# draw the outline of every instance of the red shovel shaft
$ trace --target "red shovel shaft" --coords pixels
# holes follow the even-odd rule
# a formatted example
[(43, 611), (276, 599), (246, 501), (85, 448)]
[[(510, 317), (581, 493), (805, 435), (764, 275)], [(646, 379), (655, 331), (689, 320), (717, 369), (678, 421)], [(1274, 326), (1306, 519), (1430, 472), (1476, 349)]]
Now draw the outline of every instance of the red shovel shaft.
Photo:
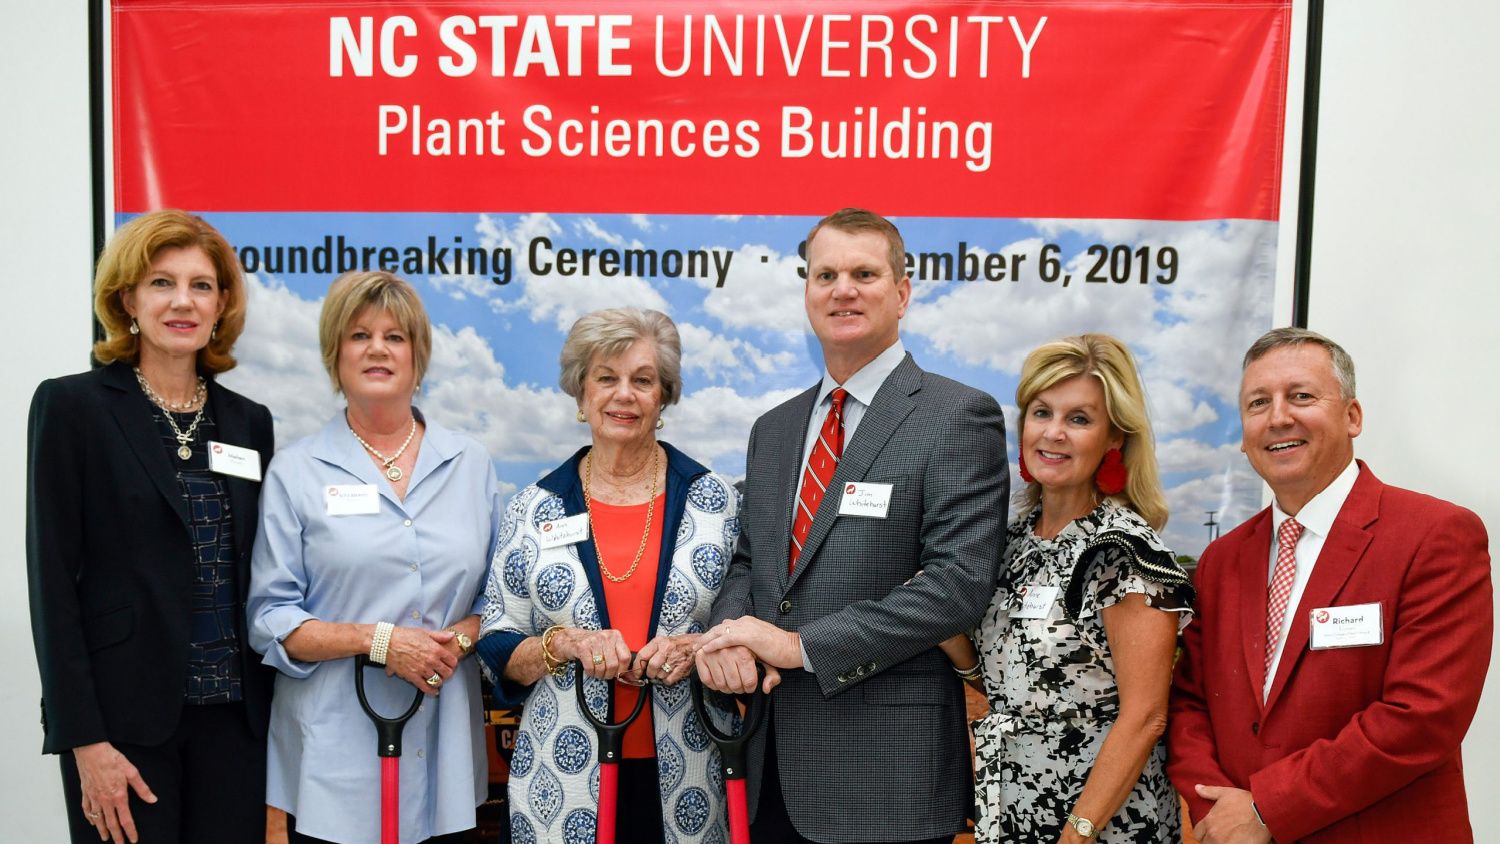
[(741, 778), (726, 780), (725, 784), (728, 807), (731, 844), (750, 844), (750, 837), (745, 780)]
[(616, 844), (616, 831), (618, 782), (618, 765), (614, 763), (601, 763), (596, 836), (596, 844)]
[(383, 757), (381, 761), (381, 844), (399, 844), (399, 757)]

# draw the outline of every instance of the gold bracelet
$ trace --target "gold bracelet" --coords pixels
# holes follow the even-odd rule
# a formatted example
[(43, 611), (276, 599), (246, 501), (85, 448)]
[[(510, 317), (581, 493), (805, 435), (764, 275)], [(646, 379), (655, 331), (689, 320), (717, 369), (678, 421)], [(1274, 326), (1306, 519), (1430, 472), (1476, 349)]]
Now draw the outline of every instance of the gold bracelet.
[(560, 676), (563, 672), (566, 662), (559, 659), (551, 652), (550, 645), (553, 638), (558, 632), (566, 629), (561, 625), (553, 625), (545, 630), (540, 639), (541, 652), (544, 664), (548, 673), (554, 676)]
[(959, 669), (956, 665), (952, 667), (954, 672), (961, 678), (966, 681), (978, 680), (982, 678), (982, 661), (976, 661), (975, 665), (967, 669)]

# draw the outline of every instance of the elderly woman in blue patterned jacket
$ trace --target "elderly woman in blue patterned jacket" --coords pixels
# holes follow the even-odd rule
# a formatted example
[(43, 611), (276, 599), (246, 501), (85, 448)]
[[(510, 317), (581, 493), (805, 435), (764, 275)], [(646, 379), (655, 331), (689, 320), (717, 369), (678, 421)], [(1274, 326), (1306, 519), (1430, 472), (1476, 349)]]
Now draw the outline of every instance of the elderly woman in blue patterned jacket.
[[(587, 675), (585, 694), (596, 717), (630, 712), (643, 685), (652, 699), (626, 735), (619, 778), (618, 841), (690, 842), (726, 840), (726, 815), (716, 753), (688, 701), (693, 646), (705, 626), (738, 533), (738, 497), (728, 482), (656, 437), (663, 409), (678, 400), (680, 389), (680, 337), (670, 318), (656, 311), (623, 308), (596, 312), (580, 318), (570, 330), (561, 354), (561, 388), (578, 402), (577, 421), (589, 425), (592, 441), (554, 471), (514, 496), (504, 517), (490, 572), (478, 651), (503, 703), (525, 707), (511, 765), (510, 794), (513, 841), (594, 842), (599, 775), (595, 734), (577, 705), (571, 662), (580, 661)], [(606, 681), (618, 679), (612, 699)]]

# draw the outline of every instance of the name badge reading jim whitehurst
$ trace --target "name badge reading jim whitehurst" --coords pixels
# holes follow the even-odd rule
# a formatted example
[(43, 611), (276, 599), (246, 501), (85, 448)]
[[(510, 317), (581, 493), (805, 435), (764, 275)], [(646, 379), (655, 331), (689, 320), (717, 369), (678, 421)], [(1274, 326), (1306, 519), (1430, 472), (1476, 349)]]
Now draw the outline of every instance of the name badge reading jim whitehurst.
[(884, 519), (887, 515), (893, 485), (884, 483), (861, 483), (849, 482), (844, 485), (843, 494), (838, 513), (843, 515)]
[(1382, 606), (1379, 602), (1338, 607), (1314, 608), (1310, 613), (1310, 626), (1309, 649), (1316, 650), (1380, 645), (1383, 641)]

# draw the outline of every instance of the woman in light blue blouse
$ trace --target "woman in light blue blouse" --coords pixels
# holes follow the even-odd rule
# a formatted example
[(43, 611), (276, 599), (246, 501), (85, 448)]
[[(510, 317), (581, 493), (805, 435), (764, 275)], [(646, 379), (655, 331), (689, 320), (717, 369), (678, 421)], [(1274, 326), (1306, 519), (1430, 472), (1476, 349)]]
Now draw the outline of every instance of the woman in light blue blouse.
[(323, 429), (279, 452), (269, 466), (262, 497), (262, 524), (254, 548), (249, 616), (251, 644), (277, 672), (270, 727), (267, 802), (289, 813), (290, 841), (359, 844), (379, 840), (379, 769), (374, 730), (355, 697), (352, 657), (363, 653), (386, 666), (387, 679), (369, 676), (365, 685), (373, 708), (393, 715), (407, 708), (414, 687), (429, 696), (404, 731), (400, 816), (402, 842), (455, 841), (475, 824), (475, 811), (487, 788), (478, 667), (468, 656), (477, 637), (487, 562), (498, 524), (499, 502), (493, 464), (479, 443), (425, 420), (412, 402), (431, 352), (431, 328), (421, 302), (410, 284), (386, 272), (355, 272), (342, 275), (331, 287), (319, 317), (322, 358), (336, 389), (345, 395), (348, 407)]

